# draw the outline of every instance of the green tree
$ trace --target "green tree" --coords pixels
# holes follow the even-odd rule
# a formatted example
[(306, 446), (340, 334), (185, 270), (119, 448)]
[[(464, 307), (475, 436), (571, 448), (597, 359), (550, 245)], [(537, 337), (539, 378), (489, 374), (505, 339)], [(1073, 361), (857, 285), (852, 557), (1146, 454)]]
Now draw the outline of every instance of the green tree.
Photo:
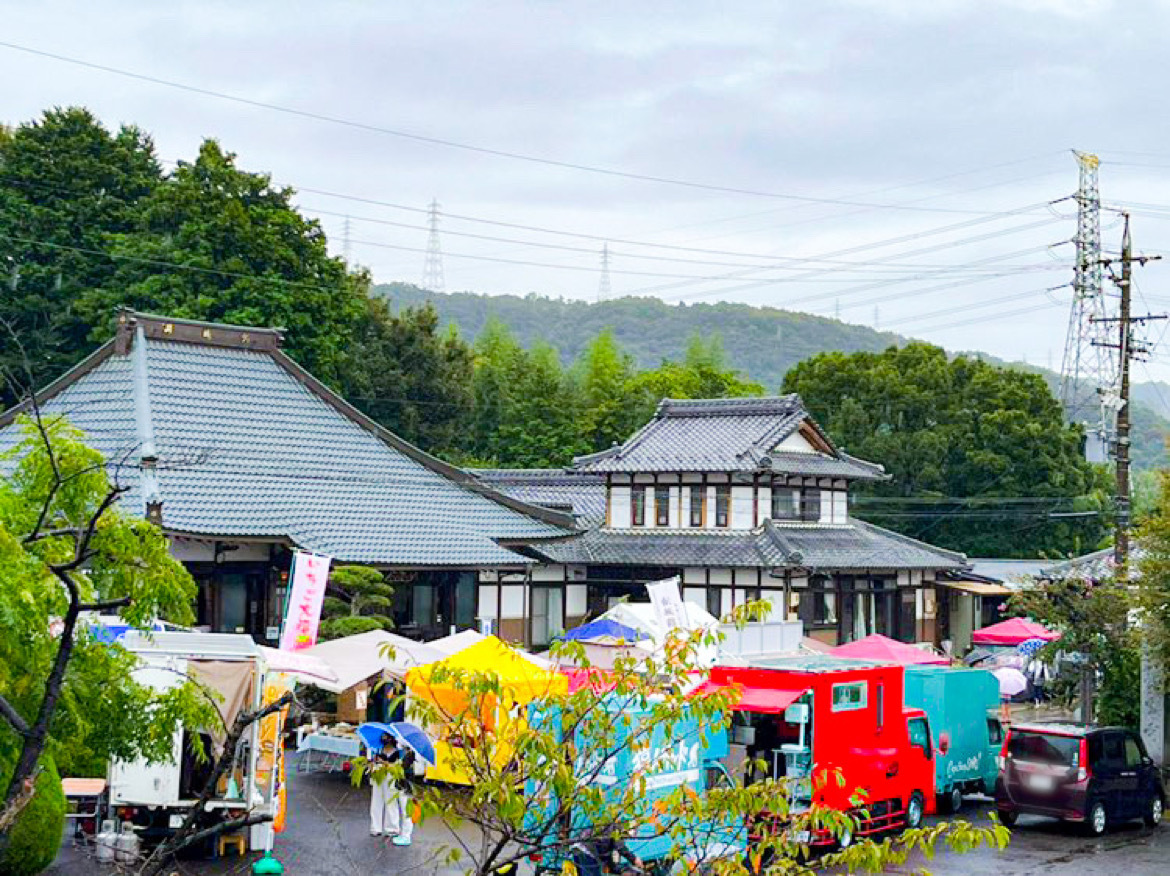
[(584, 407), (581, 429), (586, 442), (594, 450), (604, 449), (625, 439), (635, 425), (636, 414), (628, 403), (627, 385), (635, 370), (632, 357), (620, 348), (611, 329), (605, 329), (588, 344), (577, 363), (578, 375)]
[(76, 311), (93, 326), (90, 341), (103, 341), (113, 333), (117, 308), (123, 306), (180, 317), (287, 329), (287, 352), (318, 377), (336, 386), (349, 362), (351, 333), (363, 315), (368, 278), (363, 274), (348, 274), (343, 261), (328, 254), (325, 235), (317, 222), (306, 218), (292, 205), (293, 189), (274, 187), (268, 175), (239, 170), (234, 155), (210, 140), (204, 142), (194, 163), (183, 162), (137, 206), (133, 230), (110, 236), (109, 248), (117, 267), (108, 281), (77, 299)]
[[(1095, 713), (1086, 720), (1137, 728), (1140, 715), (1139, 652), (1136, 631), (1129, 621), (1135, 600), (1128, 586), (1112, 577), (1102, 580), (1072, 574), (1013, 594), (1008, 607), (1014, 615), (1027, 616), (1061, 633), (1061, 639), (1045, 648), (1046, 653), (1054, 657), (1057, 652), (1079, 653), (1085, 658), (1084, 671), (1100, 679), (1099, 692), (1093, 703)], [(1082, 679), (1080, 673), (1066, 673), (1056, 679), (1054, 691), (1057, 698), (1070, 705), (1079, 697)]]
[(333, 568), (330, 574), (319, 631), (319, 639), (324, 640), (334, 639), (378, 629), (389, 630), (394, 627), (391, 617), (393, 589), (378, 570), (364, 566), (342, 565)]
[(799, 393), (812, 414), (845, 451), (884, 464), (893, 479), (859, 490), (858, 516), (975, 556), (1072, 555), (1096, 548), (1106, 535), (1108, 476), (1103, 469), (1084, 461), (1082, 429), (1064, 422), (1060, 406), (1041, 377), (962, 356), (949, 359), (944, 350), (921, 342), (876, 353), (821, 353), (793, 368), (784, 379), (784, 391)]
[(745, 379), (737, 372), (727, 367), (721, 340), (716, 334), (708, 341), (704, 341), (701, 335), (696, 334), (691, 337), (682, 362), (664, 361), (658, 369), (638, 372), (628, 380), (626, 390), (635, 421), (638, 425), (648, 420), (661, 400), (667, 398), (683, 399), (728, 398), (764, 395), (764, 386)]
[(521, 352), (514, 360), (507, 420), (500, 425), (496, 447), (498, 455), (507, 459), (509, 464), (521, 467), (559, 467), (569, 465), (574, 457), (589, 450), (580, 430), (581, 407), (577, 389), (571, 377), (562, 368), (557, 351), (550, 345), (538, 342), (531, 349)]
[[(135, 227), (142, 202), (162, 181), (151, 138), (130, 125), (111, 133), (85, 108), (50, 109), (40, 118), (0, 134), (0, 319), (16, 333), (22, 344), (0, 343), (0, 408), (14, 404), (28, 376), (38, 386), (59, 375), (86, 355), (91, 347), (89, 320), (73, 305), (89, 290), (109, 285), (117, 264), (102, 256), (112, 235), (126, 233)], [(31, 375), (25, 375), (26, 356)]]
[[(868, 838), (846, 849), (810, 860), (807, 846), (796, 841), (800, 831), (814, 828), (856, 835), (857, 817), (865, 805), (864, 795), (842, 787), (848, 778), (823, 769), (813, 782), (838, 784), (826, 792), (846, 802), (848, 813), (817, 805), (803, 814), (790, 810), (788, 783), (769, 779), (744, 786), (739, 778), (699, 794), (688, 784), (653, 797), (651, 779), (662, 767), (653, 749), (684, 739), (681, 722), (693, 720), (703, 737), (729, 727), (736, 692), (724, 691), (700, 697), (689, 696), (700, 650), (718, 644), (720, 632), (672, 634), (661, 658), (618, 657), (612, 670), (600, 674), (591, 667), (580, 642), (554, 645), (554, 656), (599, 680), (572, 693), (534, 684), (525, 722), (498, 722), (499, 703), (513, 701), (515, 688), (490, 669), (471, 671), (436, 663), (426, 674), (407, 679), (414, 717), (428, 725), (455, 724), (464, 740), (459, 764), (470, 784), (466, 794), (452, 794), (434, 786), (416, 786), (411, 794), (423, 817), (439, 820), (452, 835), (445, 862), (475, 876), (487, 876), (536, 854), (550, 868), (571, 857), (573, 846), (594, 836), (656, 836), (669, 848), (662, 859), (688, 865), (684, 871), (764, 876), (864, 869), (875, 873), (905, 862), (910, 853), (945, 845), (960, 852), (982, 845), (1003, 849), (1010, 837), (1005, 827), (976, 828), (962, 821), (910, 830), (878, 842)], [(747, 861), (716, 848), (723, 839), (745, 841), (748, 825), (787, 823), (787, 830), (761, 830), (752, 838)], [(403, 779), (403, 767), (358, 761), (353, 782), (373, 773), (375, 780)], [(621, 782), (606, 781), (605, 767), (624, 759), (631, 763)], [(761, 609), (750, 605), (739, 610), (738, 621)], [(476, 828), (478, 841), (467, 842), (466, 824)]]
[(25, 439), (0, 461), (12, 474), (0, 483), (0, 763), (11, 766), (0, 810), (0, 851), (9, 840), (13, 820), (29, 800), (42, 757), (83, 744), (96, 759), (170, 758), (174, 733), (179, 724), (210, 725), (217, 717), (212, 705), (193, 684), (182, 684), (163, 694), (137, 683), (131, 678), (136, 659), (120, 646), (105, 644), (93, 636), (84, 618), (90, 613), (120, 612), (127, 622), (142, 629), (159, 617), (189, 623), (196, 586), (184, 568), (170, 556), (166, 539), (155, 525), (123, 514), (115, 504), (126, 489), (110, 483), (101, 455), (82, 444), (80, 434), (60, 419), (24, 421)]
[(366, 298), (365, 313), (350, 337), (350, 352), (340, 380), (340, 392), (365, 413), (400, 436), (430, 452), (448, 453), (462, 446), (467, 439), (466, 427), (472, 413), (472, 351), (453, 329), (441, 332), (437, 313), (429, 303), (392, 312), (384, 299)]
[(1166, 673), (1170, 673), (1170, 472), (1164, 470), (1160, 476), (1156, 502), (1147, 517), (1137, 530), (1135, 542), (1138, 548), (1134, 572), (1140, 634), (1153, 659), (1160, 663)]

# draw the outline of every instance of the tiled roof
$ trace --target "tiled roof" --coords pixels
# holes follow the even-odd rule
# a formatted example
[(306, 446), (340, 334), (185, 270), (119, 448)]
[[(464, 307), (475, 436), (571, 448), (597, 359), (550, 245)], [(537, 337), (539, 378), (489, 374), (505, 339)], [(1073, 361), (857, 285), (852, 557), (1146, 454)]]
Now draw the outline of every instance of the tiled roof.
[(958, 569), (967, 566), (964, 554), (936, 547), (853, 518), (848, 524), (828, 525), (804, 524), (779, 524), (767, 520), (761, 529), (786, 559), (784, 564), (820, 570), (879, 569)]
[[(819, 475), (878, 480), (885, 477), (882, 467), (838, 452), (813, 422), (797, 394), (778, 397), (692, 400), (662, 400), (653, 418), (622, 445), (575, 460), (576, 469), (589, 472), (748, 472), (767, 471), (803, 475)], [(817, 432), (831, 453), (778, 451), (777, 445), (806, 424)]]
[[(157, 452), (157, 491), (162, 503), (162, 523), (168, 531), (206, 536), (275, 537), (343, 561), (395, 566), (475, 567), (524, 564), (530, 561), (496, 543), (564, 536), (573, 519), (502, 496), (463, 472), (430, 457), (373, 424), (276, 350), (167, 339), (140, 330), (123, 351), (112, 341), (71, 380), (58, 381), (55, 393), (41, 404), (45, 414), (65, 414), (105, 456), (115, 476), (131, 488), (121, 502), (132, 514), (143, 515), (151, 472), (138, 462), (145, 429)], [(16, 428), (0, 428), (0, 451), (19, 440)]]
[(821, 571), (879, 569), (957, 569), (965, 566), (964, 555), (943, 549), (855, 520), (843, 525), (777, 524), (770, 521), (755, 530), (621, 530), (600, 528), (570, 539), (544, 543), (535, 549), (550, 562), (607, 565), (720, 566), (736, 567), (803, 568)]
[(471, 473), (493, 489), (523, 502), (573, 514), (580, 524), (587, 526), (597, 526), (604, 522), (606, 503), (606, 485), (604, 476), (556, 469), (471, 469)]
[(641, 565), (677, 567), (696, 566), (757, 567), (774, 565), (758, 551), (758, 533), (746, 530), (697, 532), (680, 530), (620, 530), (600, 528), (570, 539), (542, 543), (535, 550), (551, 562), (599, 565)]

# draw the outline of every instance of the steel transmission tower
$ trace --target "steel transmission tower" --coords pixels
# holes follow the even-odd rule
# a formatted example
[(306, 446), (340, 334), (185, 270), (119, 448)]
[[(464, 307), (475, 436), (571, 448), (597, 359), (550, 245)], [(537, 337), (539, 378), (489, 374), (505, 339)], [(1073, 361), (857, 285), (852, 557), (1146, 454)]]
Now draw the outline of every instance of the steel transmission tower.
[(1114, 426), (1113, 409), (1106, 401), (1117, 394), (1118, 365), (1103, 346), (1110, 340), (1106, 324), (1107, 308), (1103, 285), (1098, 174), (1099, 160), (1096, 155), (1074, 152), (1079, 168), (1079, 183), (1076, 198), (1078, 205), (1073, 294), (1061, 372), (1060, 396), (1069, 421), (1084, 423), (1105, 442), (1109, 442)]
[(610, 298), (612, 294), (612, 285), (610, 271), (610, 259), (608, 247), (608, 243), (605, 243), (601, 252), (601, 272), (597, 296), (597, 300), (599, 303)]
[(442, 293), (445, 289), (445, 284), (441, 244), (439, 232), (440, 214), (440, 206), (437, 200), (432, 200), (429, 208), (428, 225), (429, 233), (421, 286), (428, 291)]

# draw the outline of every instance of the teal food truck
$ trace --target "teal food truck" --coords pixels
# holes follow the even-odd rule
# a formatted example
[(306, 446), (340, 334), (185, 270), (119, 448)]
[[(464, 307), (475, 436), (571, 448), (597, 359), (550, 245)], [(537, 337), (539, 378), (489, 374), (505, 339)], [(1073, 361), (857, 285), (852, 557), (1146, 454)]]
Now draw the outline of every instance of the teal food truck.
[[(605, 717), (611, 723), (602, 746), (586, 726), (579, 729), (572, 748), (576, 753), (575, 772), (581, 781), (621, 801), (635, 781), (644, 783), (639, 813), (630, 812), (633, 823), (642, 825), (636, 833), (623, 839), (631, 852), (643, 861), (648, 871), (665, 872), (679, 864), (690, 870), (707, 865), (716, 859), (745, 854), (747, 843), (747, 827), (728, 818), (719, 823), (697, 823), (686, 828), (687, 844), (686, 860), (679, 860), (673, 839), (654, 827), (648, 816), (656, 801), (684, 787), (698, 794), (732, 781), (721, 761), (729, 752), (727, 730), (700, 726), (699, 722), (685, 717), (668, 727), (659, 722), (646, 734), (650, 713), (628, 697), (612, 694), (606, 698)], [(542, 793), (529, 782), (529, 818), (540, 821), (559, 805), (549, 792)], [(537, 861), (536, 874), (560, 872), (565, 855), (561, 849), (550, 849)], [(572, 834), (585, 834), (590, 827), (586, 813), (573, 812), (569, 829)], [(531, 715), (533, 723), (553, 719), (551, 715)], [(596, 752), (603, 747), (610, 756)]]
[(1003, 731), (996, 713), (1000, 701), (998, 680), (988, 670), (921, 665), (905, 667), (904, 680), (905, 706), (924, 709), (937, 737), (936, 786), (940, 811), (956, 811), (961, 807), (964, 794), (976, 793), (993, 794), (998, 771), (997, 759), (1003, 740)]

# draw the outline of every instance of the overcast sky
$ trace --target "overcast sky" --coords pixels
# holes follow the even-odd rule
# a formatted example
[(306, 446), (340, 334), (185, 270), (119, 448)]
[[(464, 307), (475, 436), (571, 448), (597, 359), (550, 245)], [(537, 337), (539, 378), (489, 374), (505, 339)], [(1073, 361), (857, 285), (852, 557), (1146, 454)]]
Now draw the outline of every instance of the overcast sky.
[[(601, 243), (610, 239), (613, 294), (656, 294), (673, 301), (731, 300), (805, 310), (929, 339), (942, 345), (1060, 367), (1071, 295), (1075, 203), (1077, 173), (1072, 148), (1100, 154), (1102, 200), (1134, 206), (1134, 238), (1139, 251), (1170, 253), (1170, 119), (1166, 105), (1168, 8), (1159, 3), (890, 0), (886, 2), (430, 3), (28, 3), (0, 0), (0, 41), (335, 120), (285, 113), (0, 47), (0, 120), (19, 123), (54, 105), (85, 104), (110, 125), (132, 121), (153, 134), (163, 160), (190, 159), (206, 136), (239, 154), (240, 165), (299, 189), (298, 204), (321, 220), (339, 254), (348, 214), (351, 257), (382, 281), (422, 279), (427, 203), (441, 201), (446, 289), (597, 298)], [(1139, 270), (1137, 310), (1170, 308), (1170, 263)], [(1170, 378), (1170, 345), (1134, 374)], [(558, 163), (545, 163), (396, 136), (390, 130)], [(1106, 247), (1116, 248), (1121, 236), (1115, 212), (1101, 214)], [(675, 182), (654, 181), (561, 166), (579, 165)]]

